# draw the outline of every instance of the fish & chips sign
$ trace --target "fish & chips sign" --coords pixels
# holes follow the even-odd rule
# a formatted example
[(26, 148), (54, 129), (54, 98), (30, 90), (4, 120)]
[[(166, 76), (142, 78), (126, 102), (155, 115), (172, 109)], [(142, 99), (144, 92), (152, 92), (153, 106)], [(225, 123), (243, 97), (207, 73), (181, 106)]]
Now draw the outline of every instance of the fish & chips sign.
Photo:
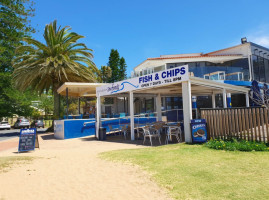
[(153, 73), (146, 75), (114, 83), (99, 87), (96, 88), (96, 93), (101, 96), (114, 94), (132, 91), (134, 90), (145, 89), (154, 87), (167, 85), (173, 83), (185, 81), (189, 80), (188, 65), (184, 65), (179, 67), (165, 70), (159, 72)]

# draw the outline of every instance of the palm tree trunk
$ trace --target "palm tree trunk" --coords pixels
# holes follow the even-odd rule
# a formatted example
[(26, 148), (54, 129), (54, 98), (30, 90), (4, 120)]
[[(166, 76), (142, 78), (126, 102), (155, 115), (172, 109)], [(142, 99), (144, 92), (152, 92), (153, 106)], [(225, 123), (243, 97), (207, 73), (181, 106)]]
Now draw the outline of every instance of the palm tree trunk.
[(53, 91), (54, 101), (54, 119), (59, 119), (60, 117), (60, 96), (57, 92), (58, 87), (54, 87)]

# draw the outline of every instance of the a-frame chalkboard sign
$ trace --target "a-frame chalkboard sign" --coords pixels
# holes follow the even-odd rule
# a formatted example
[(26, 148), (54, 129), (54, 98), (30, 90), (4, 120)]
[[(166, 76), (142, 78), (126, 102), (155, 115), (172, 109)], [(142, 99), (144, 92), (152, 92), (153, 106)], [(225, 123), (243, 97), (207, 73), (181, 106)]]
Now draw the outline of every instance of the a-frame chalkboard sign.
[(30, 128), (28, 129), (21, 129), (20, 132), (19, 144), (18, 148), (18, 152), (30, 151), (36, 149), (34, 148), (39, 148), (39, 144), (38, 139), (36, 128)]

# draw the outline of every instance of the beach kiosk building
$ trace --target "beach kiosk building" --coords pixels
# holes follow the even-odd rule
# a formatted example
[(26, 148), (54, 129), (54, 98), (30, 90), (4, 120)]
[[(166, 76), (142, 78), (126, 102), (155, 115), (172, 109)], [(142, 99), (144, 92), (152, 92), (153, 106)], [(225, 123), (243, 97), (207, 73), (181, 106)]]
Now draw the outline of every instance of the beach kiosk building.
[(178, 95), (182, 96), (183, 104), (184, 127), (185, 141), (191, 144), (192, 140), (190, 126), (190, 121), (192, 118), (192, 95), (210, 95), (221, 92), (223, 95), (223, 103), (224, 107), (227, 107), (227, 99), (226, 101), (227, 94), (240, 93), (245, 95), (246, 103), (249, 107), (248, 88), (223, 83), (190, 76), (189, 73), (189, 69), (188, 65), (181, 66), (156, 72), (114, 83), (109, 84), (96, 88), (97, 104), (96, 133), (98, 138), (98, 132), (101, 125), (101, 97), (114, 97), (127, 95), (129, 97), (130, 119), (131, 135), (131, 139), (135, 140), (134, 129), (135, 120), (134, 109), (134, 98), (143, 94), (152, 94), (156, 100), (156, 105), (157, 121), (162, 121), (161, 96)]
[[(236, 107), (249, 107), (249, 98), (248, 93), (252, 80), (257, 80), (261, 84), (269, 82), (269, 49), (248, 41), (247, 43), (246, 38), (241, 38), (241, 44), (231, 47), (207, 53), (178, 54), (174, 55), (164, 55), (154, 58), (149, 58), (134, 68), (131, 79), (109, 84), (93, 84), (65, 83), (58, 91), (61, 95), (80, 96), (97, 96), (96, 119), (96, 134), (101, 123), (101, 118), (115, 118), (114, 113), (125, 113), (130, 119), (132, 139), (134, 139), (133, 130), (135, 115), (153, 113), (157, 121), (163, 120), (163, 112), (170, 110), (181, 110), (183, 118), (177, 118), (177, 120), (184, 120), (185, 141), (190, 142), (189, 123), (195, 113), (193, 110), (197, 108), (225, 108), (233, 106)], [(101, 98), (114, 99), (111, 104), (101, 104)]]

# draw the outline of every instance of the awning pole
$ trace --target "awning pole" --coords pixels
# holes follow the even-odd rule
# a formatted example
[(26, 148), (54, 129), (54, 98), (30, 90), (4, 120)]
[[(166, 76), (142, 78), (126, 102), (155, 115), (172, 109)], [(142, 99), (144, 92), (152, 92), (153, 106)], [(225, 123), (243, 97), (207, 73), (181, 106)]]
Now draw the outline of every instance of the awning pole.
[(212, 108), (216, 108), (216, 102), (215, 93), (213, 93), (212, 96)]
[(130, 118), (131, 134), (131, 140), (135, 140), (134, 129), (134, 108), (133, 97), (133, 93), (131, 90), (129, 93), (129, 98), (130, 114)]
[(250, 107), (249, 100), (249, 94), (247, 93), (245, 94), (246, 102), (246, 107)]
[(78, 113), (81, 114), (80, 111), (80, 97), (78, 97)]
[(162, 117), (161, 102), (161, 95), (159, 92), (156, 98), (156, 107), (157, 117), (157, 121), (162, 121)]
[(192, 106), (191, 89), (191, 85), (190, 81), (185, 81), (183, 82), (182, 83), (182, 89), (183, 105), (184, 123), (184, 128), (185, 142), (188, 143), (192, 143), (191, 131), (190, 126), (190, 121), (192, 118)]
[(227, 100), (226, 89), (223, 89), (223, 108), (227, 108)]
[(101, 97), (97, 94), (96, 109), (96, 136), (98, 140), (99, 138), (99, 128), (101, 124), (101, 117), (100, 119), (101, 113)]
[(69, 108), (68, 99), (68, 86), (66, 89), (66, 113), (68, 119), (68, 112)]

